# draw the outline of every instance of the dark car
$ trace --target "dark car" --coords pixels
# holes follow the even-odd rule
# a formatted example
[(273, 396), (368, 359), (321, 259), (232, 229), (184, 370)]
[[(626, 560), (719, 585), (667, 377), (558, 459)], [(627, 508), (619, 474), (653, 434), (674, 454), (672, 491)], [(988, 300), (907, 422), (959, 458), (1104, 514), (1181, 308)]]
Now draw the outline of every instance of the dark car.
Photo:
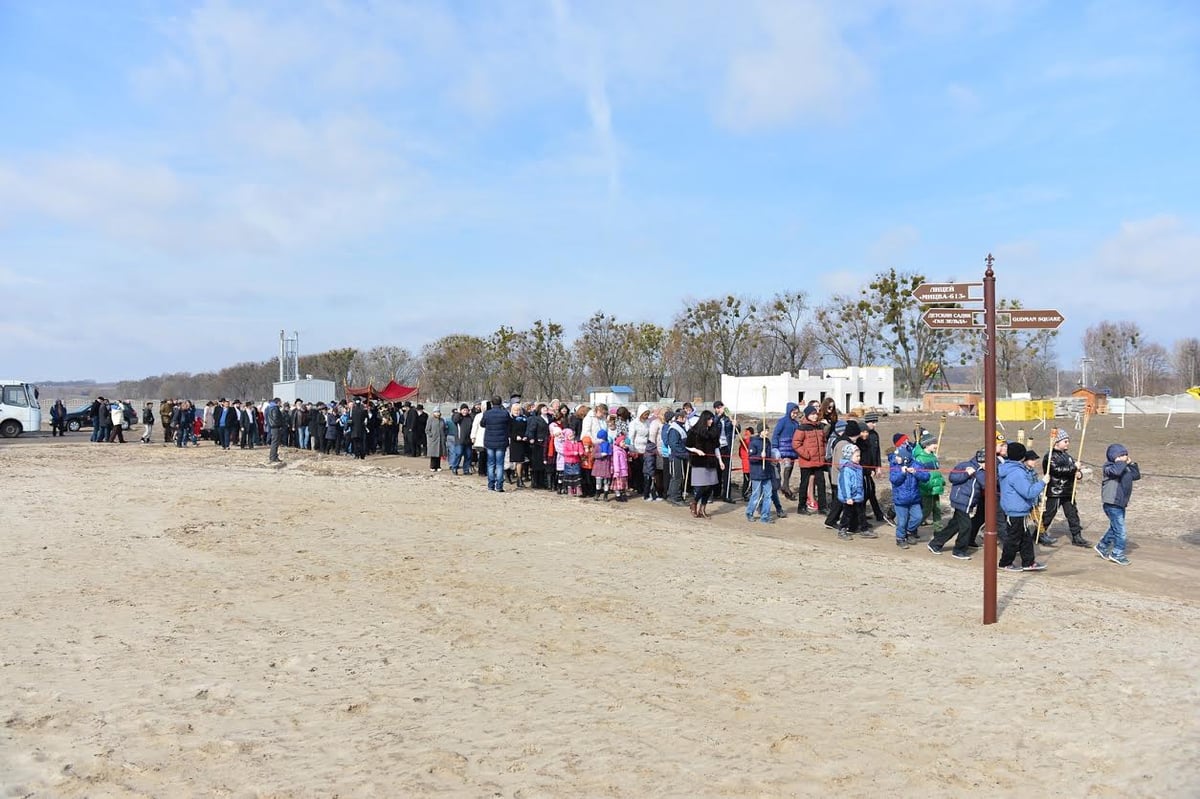
[[(68, 431), (76, 432), (85, 427), (89, 428), (93, 426), (90, 403), (66, 414), (64, 420)], [(131, 415), (136, 418), (135, 414), (131, 414), (131, 406), (124, 409), (125, 420), (122, 428), (126, 430), (131, 429)], [(107, 405), (103, 412), (111, 413)]]
[(66, 414), (64, 421), (68, 430), (74, 432), (78, 431), (84, 427), (92, 427), (93, 421), (91, 414), (91, 405), (88, 404)]

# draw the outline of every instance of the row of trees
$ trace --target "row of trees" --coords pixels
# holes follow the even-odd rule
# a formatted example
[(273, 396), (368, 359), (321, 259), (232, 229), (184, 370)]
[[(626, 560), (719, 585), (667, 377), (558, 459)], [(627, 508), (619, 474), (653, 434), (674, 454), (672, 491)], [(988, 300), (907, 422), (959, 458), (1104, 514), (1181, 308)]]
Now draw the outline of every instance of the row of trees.
[[(453, 333), (423, 346), (418, 356), (403, 347), (381, 346), (369, 350), (339, 349), (300, 358), (300, 373), (351, 384), (420, 383), (423, 398), (456, 400), (514, 393), (545, 397), (581, 397), (590, 385), (630, 384), (641, 398), (717, 396), (720, 374), (772, 374), (832, 366), (890, 364), (895, 367), (898, 394), (918, 397), (932, 376), (949, 371), (978, 386), (985, 342), (979, 330), (931, 330), (921, 319), (928, 306), (913, 302), (910, 294), (927, 277), (893, 270), (879, 273), (857, 293), (836, 294), (815, 306), (805, 291), (779, 292), (769, 297), (727, 296), (685, 301), (667, 325), (622, 320), (599, 309), (571, 337), (562, 323), (542, 318), (523, 331), (503, 325), (487, 336)], [(1111, 387), (1115, 394), (1173, 390), (1196, 383), (1197, 340), (1177, 341), (1173, 358), (1159, 345), (1145, 343), (1135, 323), (1119, 322), (1088, 328), (1084, 348), (1096, 364), (1096, 385)], [(120, 384), (122, 396), (265, 397), (278, 374), (278, 359), (238, 364), (214, 373), (163, 375)], [(1023, 391), (1047, 396), (1059, 388), (1055, 331), (1002, 330), (996, 338), (998, 382), (1001, 393)], [(1001, 300), (1001, 308), (1020, 308), (1020, 303)]]
[(1088, 328), (1084, 336), (1084, 352), (1089, 364), (1086, 379), (1092, 386), (1109, 390), (1113, 396), (1136, 396), (1172, 393), (1200, 384), (1200, 339), (1192, 337), (1176, 340), (1169, 351), (1161, 344), (1147, 340), (1137, 324), (1129, 321), (1101, 322)]

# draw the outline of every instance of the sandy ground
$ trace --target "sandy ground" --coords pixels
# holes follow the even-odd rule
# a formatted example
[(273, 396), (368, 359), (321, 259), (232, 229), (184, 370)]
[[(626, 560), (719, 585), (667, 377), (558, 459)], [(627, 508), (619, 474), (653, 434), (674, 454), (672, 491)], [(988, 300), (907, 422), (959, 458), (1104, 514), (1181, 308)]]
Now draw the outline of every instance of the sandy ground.
[[(746, 523), (741, 506), (721, 506), (716, 519), (703, 523), (661, 503), (592, 503), (532, 491), (490, 494), (480, 478), (429, 473), (423, 460), (381, 457), (362, 462), (289, 453), (283, 469), (267, 467), (266, 453), (86, 443), (86, 432), (67, 439), (26, 438), (0, 443), (3, 483), (0, 549), (0, 797), (334, 796), (592, 797), (961, 796), (1200, 796), (1200, 507), (1195, 479), (1149, 477), (1138, 486), (1130, 513), (1132, 567), (1122, 569), (1072, 546), (1040, 553), (1051, 567), (1042, 574), (1000, 575), (1000, 623), (981, 626), (981, 555), (966, 563), (879, 541), (840, 542), (815, 520), (791, 517), (771, 526)], [(1119, 432), (1103, 419), (1088, 434), (1098, 453), (1119, 435), (1148, 473), (1189, 475), (1200, 452), (1195, 421), (1161, 431), (1161, 417)], [(952, 455), (974, 450), (979, 423), (952, 419), (946, 440)], [(1104, 532), (1094, 480), (1080, 499), (1089, 538)]]

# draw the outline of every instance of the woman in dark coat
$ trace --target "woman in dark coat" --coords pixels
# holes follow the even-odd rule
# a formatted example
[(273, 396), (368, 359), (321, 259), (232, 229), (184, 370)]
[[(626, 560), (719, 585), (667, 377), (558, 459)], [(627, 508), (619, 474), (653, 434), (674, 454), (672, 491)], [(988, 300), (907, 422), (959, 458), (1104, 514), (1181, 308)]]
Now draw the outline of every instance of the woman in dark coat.
[(706, 410), (701, 413), (696, 424), (687, 432), (686, 445), (690, 455), (690, 477), (693, 493), (691, 507), (693, 515), (698, 518), (711, 518), (706, 508), (719, 481), (721, 458), (719, 451), (720, 432), (715, 423), (715, 416), (711, 410)]

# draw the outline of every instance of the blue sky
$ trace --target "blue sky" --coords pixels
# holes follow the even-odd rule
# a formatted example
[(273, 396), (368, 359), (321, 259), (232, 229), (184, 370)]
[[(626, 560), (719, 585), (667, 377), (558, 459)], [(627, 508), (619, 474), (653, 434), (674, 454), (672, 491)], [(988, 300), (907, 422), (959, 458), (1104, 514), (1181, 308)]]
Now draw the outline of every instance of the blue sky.
[(573, 329), (596, 309), (666, 324), (688, 298), (806, 288), (815, 299), (856, 288), (890, 265), (941, 279), (977, 279), (987, 252), (996, 254), (1000, 295), (1066, 314), (1058, 349), (1065, 364), (1077, 357), (1084, 328), (1100, 319), (1132, 319), (1162, 344), (1200, 333), (1200, 201), (1200, 6), (1193, 2), (1052, 2), (989, 0), (554, 2), (118, 2), (0, 1), (0, 282), (6, 377), (122, 379), (169, 371), (200, 371), (275, 355), (279, 329), (300, 330), (302, 351), (396, 343), (413, 349), (450, 332), (480, 333), (550, 317)]

